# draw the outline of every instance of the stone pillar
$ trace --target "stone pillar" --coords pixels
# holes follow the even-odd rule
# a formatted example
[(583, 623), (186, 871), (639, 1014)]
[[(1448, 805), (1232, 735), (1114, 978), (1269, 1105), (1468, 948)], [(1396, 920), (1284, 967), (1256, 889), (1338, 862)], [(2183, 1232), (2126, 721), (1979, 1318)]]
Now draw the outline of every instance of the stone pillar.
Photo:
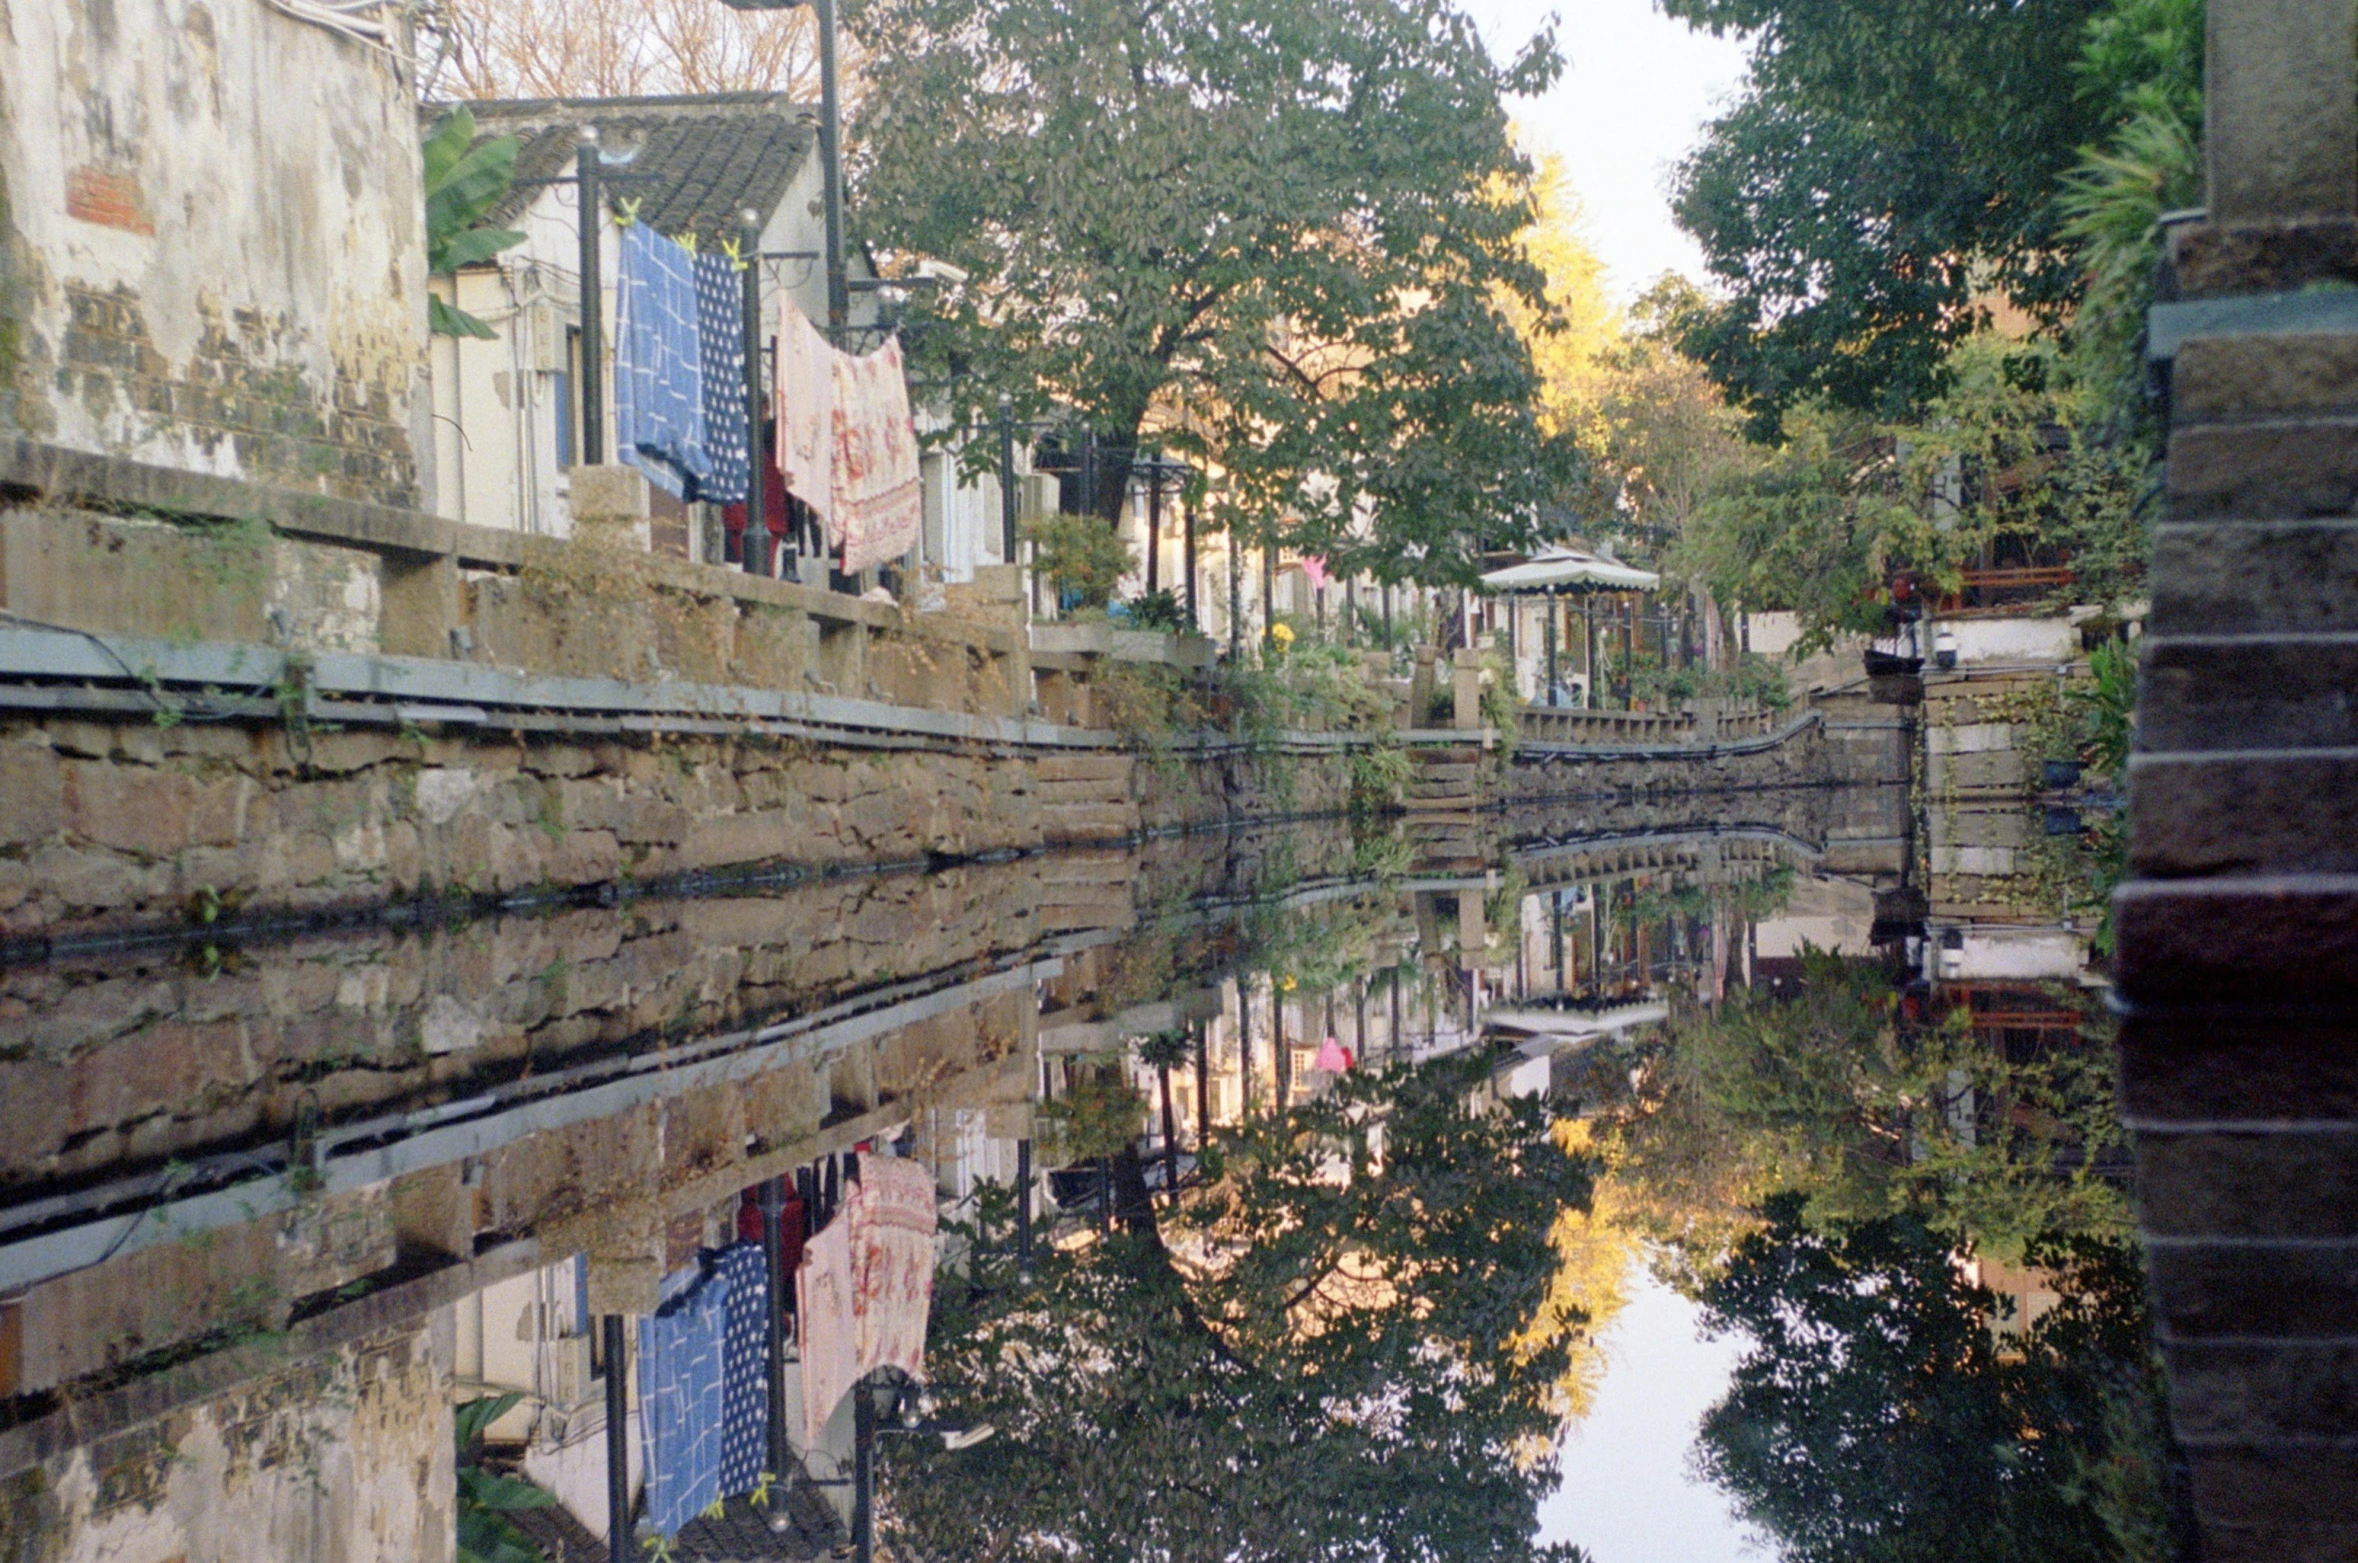
[(1454, 727), (1463, 730), (1477, 729), (1482, 726), (1480, 707), (1481, 683), (1481, 664), (1479, 654), (1470, 650), (1461, 650), (1457, 655), (1454, 668)]
[(2353, 60), (2358, 58), (2358, 4), (2350, 0), (2212, 0), (2208, 10), (2206, 150), (2210, 222), (2220, 225), (2348, 216), (2358, 198), (2358, 94), (2353, 94)]
[(2173, 370), (2168, 513), (2156, 530), (2137, 753), (2131, 763), (2133, 879), (2116, 898), (2124, 1115), (2136, 1145), (2138, 1210), (2176, 1426), (2210, 1560), (2358, 1557), (2358, 1205), (2345, 1192), (2358, 1182), (2358, 840), (2349, 805), (2358, 787), (2358, 417), (2358, 329), (2295, 321), (2279, 299), (2316, 282), (2358, 282), (2358, 0), (2210, 0), (2209, 222), (2173, 235), (2171, 262), (2180, 299), (2246, 298), (2235, 323), (2182, 344)]
[(569, 469), (571, 514), (576, 538), (621, 541), (624, 533), (642, 550), (651, 547), (650, 518), (651, 503), (645, 476), (635, 468), (620, 463), (577, 467)]

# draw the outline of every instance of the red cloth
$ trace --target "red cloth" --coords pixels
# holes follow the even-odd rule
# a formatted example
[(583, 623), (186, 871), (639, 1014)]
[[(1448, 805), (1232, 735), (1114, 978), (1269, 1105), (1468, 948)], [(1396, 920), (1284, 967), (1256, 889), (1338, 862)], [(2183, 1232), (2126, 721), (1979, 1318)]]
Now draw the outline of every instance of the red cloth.
[[(785, 478), (775, 459), (774, 443), (765, 438), (764, 487), (764, 516), (766, 528), (773, 537), (783, 537), (788, 531), (788, 492)], [(742, 503), (725, 506), (723, 510), (724, 525), (731, 534), (742, 534), (748, 522), (748, 507)]]

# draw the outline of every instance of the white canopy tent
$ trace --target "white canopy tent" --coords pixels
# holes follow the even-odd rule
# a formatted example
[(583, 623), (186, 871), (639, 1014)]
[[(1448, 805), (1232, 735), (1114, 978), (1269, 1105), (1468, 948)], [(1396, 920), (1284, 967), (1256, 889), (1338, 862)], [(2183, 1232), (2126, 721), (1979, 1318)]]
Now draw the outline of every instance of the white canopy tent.
[(1481, 579), (1485, 593), (1507, 596), (1543, 596), (1551, 599), (1546, 616), (1546, 686), (1542, 703), (1554, 705), (1558, 697), (1557, 608), (1552, 599), (1568, 595), (1582, 597), (1587, 647), (1587, 686), (1581, 696), (1583, 704), (1595, 706), (1594, 672), (1597, 660), (1593, 600), (1599, 593), (1652, 593), (1660, 589), (1662, 579), (1657, 573), (1563, 546), (1551, 544), (1522, 563), (1488, 572)]
[(1575, 593), (1584, 591), (1651, 592), (1660, 589), (1660, 575), (1609, 559), (1559, 546), (1549, 546), (1524, 563), (1486, 573), (1482, 578), (1484, 590), (1495, 594), (1552, 593)]

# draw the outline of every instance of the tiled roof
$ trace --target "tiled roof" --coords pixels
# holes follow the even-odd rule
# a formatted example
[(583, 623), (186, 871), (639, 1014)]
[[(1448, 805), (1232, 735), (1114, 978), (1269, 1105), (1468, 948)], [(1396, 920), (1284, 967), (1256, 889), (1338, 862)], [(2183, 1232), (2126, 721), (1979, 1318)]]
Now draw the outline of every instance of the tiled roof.
[[(567, 176), (573, 172), (578, 129), (585, 123), (597, 126), (606, 167), (611, 173), (660, 176), (608, 184), (608, 202), (636, 201), (638, 218), (668, 236), (693, 231), (705, 239), (735, 232), (742, 209), (752, 207), (768, 219), (816, 143), (815, 110), (782, 94), (733, 93), (672, 97), (476, 101), (469, 104), (483, 136), (518, 135), (517, 188), (489, 215), (492, 222), (512, 221), (544, 187), (523, 181)], [(428, 107), (429, 120), (450, 108), (445, 104)]]

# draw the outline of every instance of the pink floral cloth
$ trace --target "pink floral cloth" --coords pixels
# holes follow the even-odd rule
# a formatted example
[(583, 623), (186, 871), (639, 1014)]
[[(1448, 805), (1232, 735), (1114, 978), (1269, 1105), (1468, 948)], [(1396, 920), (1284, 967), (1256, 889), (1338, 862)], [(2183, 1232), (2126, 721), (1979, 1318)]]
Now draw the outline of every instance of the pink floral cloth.
[[(835, 440), (835, 360), (841, 355), (788, 297), (780, 295), (777, 314), (778, 333), (774, 416), (778, 423), (777, 458), (789, 491), (810, 506), (825, 525), (832, 501)], [(782, 517), (771, 517), (775, 530), (784, 531)]]
[(796, 1278), (798, 1310), (797, 1321), (802, 1397), (804, 1449), (817, 1448), (835, 1409), (860, 1377), (856, 1308), (857, 1280), (849, 1223), (839, 1218), (808, 1240)]
[(856, 357), (838, 353), (834, 361), (834, 446), (829, 539), (841, 555), (841, 570), (851, 573), (902, 557), (917, 547), (922, 527), (922, 490), (917, 443), (899, 343), (890, 340), (874, 352)]
[(894, 1366), (913, 1379), (922, 1377), (934, 1270), (938, 1220), (934, 1175), (921, 1163), (906, 1159), (862, 1154), (859, 1181), (852, 1185), (836, 1218), (808, 1241), (796, 1279), (805, 1449), (817, 1446), (837, 1406), (859, 1381), (879, 1367)]
[(913, 1379), (923, 1376), (925, 1342), (935, 1264), (935, 1240), (938, 1220), (934, 1177), (922, 1163), (906, 1159), (863, 1156), (860, 1183), (844, 1204), (857, 1278), (855, 1314), (859, 1364), (863, 1374), (885, 1366), (896, 1367)]

